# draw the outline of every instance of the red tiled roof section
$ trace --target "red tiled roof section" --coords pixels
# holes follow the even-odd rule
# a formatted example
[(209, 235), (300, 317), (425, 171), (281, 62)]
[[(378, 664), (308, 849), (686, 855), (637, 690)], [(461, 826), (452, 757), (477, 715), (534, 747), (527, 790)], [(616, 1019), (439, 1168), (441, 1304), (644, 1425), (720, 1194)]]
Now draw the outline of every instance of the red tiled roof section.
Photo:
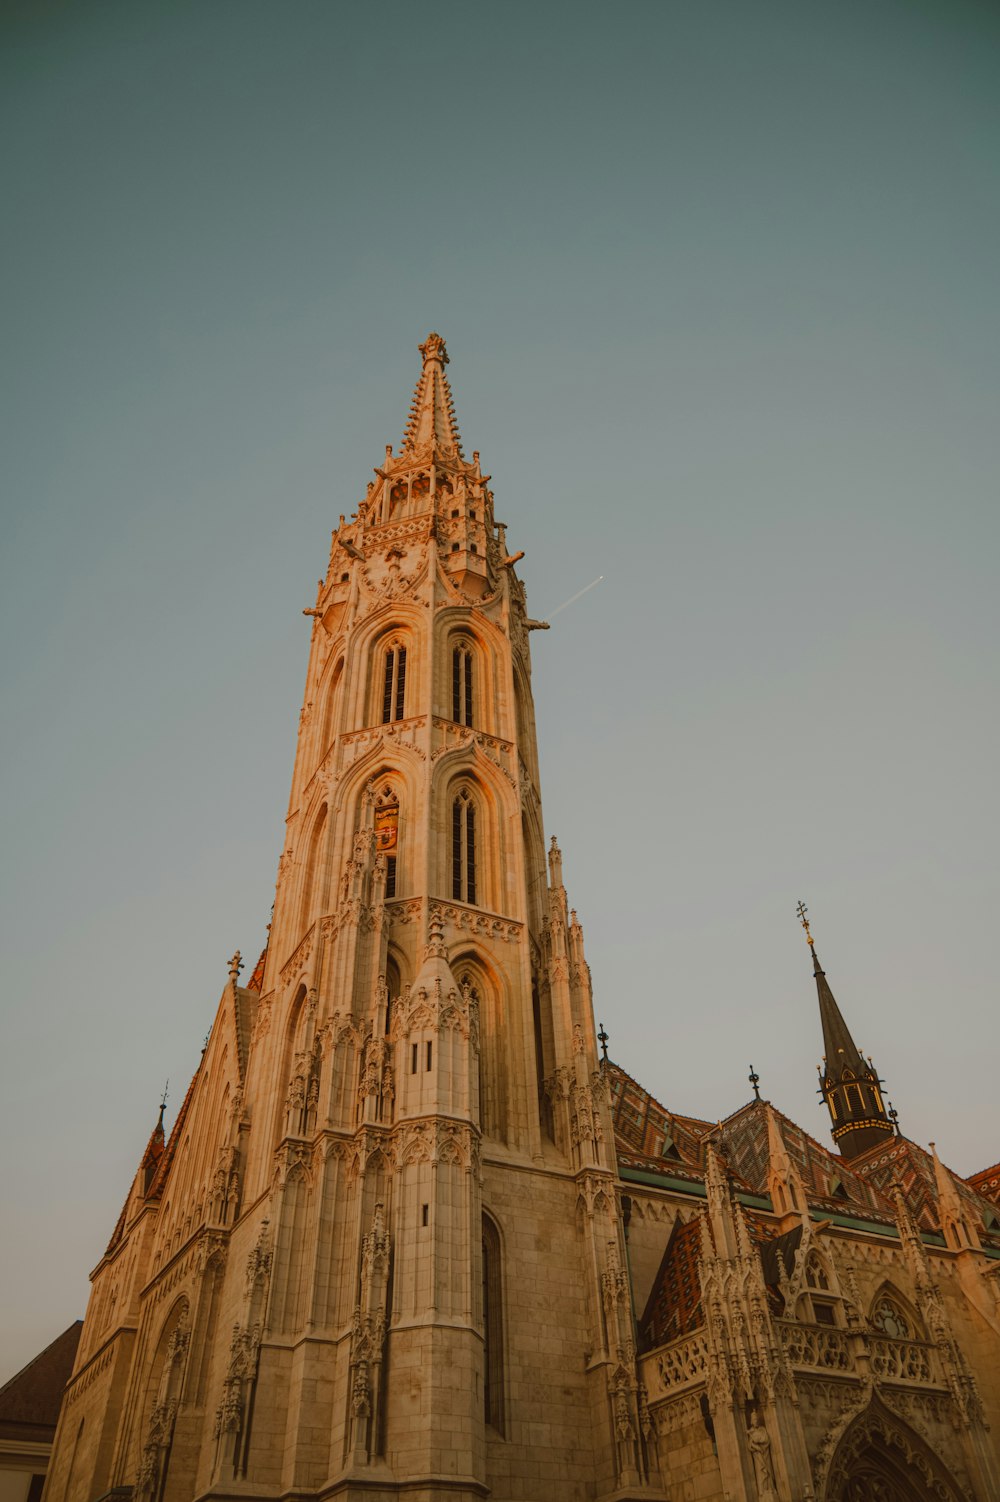
[[(901, 1134), (889, 1141), (887, 1145), (878, 1145), (854, 1160), (852, 1167), (866, 1182), (877, 1186), (884, 1196), (890, 1196), (894, 1185), (900, 1185), (911, 1212), (922, 1230), (939, 1229), (940, 1219), (932, 1156), (922, 1147)], [(970, 1183), (963, 1193), (962, 1181), (956, 1181), (956, 1189), (974, 1217), (981, 1219), (981, 1206), (966, 1190), (970, 1186), (976, 1195), (982, 1195), (982, 1190)]]
[[(684, 1335), (703, 1324), (699, 1263), (702, 1253), (702, 1226), (708, 1224), (702, 1213), (687, 1221), (676, 1220), (639, 1325), (645, 1349), (649, 1349)], [(765, 1262), (765, 1247), (777, 1245), (783, 1239), (778, 1227), (768, 1216), (746, 1209), (744, 1214), (751, 1242)], [(801, 1227), (793, 1234), (801, 1236)]]
[(646, 1349), (663, 1344), (696, 1328), (703, 1323), (700, 1280), (698, 1266), (701, 1253), (701, 1215), (688, 1221), (676, 1220), (639, 1326)]
[(701, 1162), (700, 1143), (703, 1136), (713, 1129), (714, 1123), (700, 1122), (693, 1118), (679, 1117), (669, 1111), (619, 1066), (609, 1060), (607, 1066), (616, 1144), (623, 1153), (639, 1155), (650, 1160), (661, 1169), (672, 1161), (698, 1168)]
[(982, 1197), (1000, 1205), (1000, 1162), (991, 1167), (980, 1171), (969, 1177), (966, 1181), (975, 1192)]
[(146, 1193), (147, 1198), (157, 1197), (161, 1195), (171, 1166), (190, 1105), (194, 1090), (200, 1071), (200, 1064), (192, 1078), (174, 1124), (165, 1149), (159, 1160), (156, 1173)]
[[(839, 1155), (818, 1142), (782, 1113), (772, 1106), (786, 1150), (801, 1176), (809, 1204), (832, 1213), (854, 1213), (869, 1216), (874, 1212), (891, 1217), (891, 1203), (877, 1187), (866, 1182)], [(730, 1170), (741, 1176), (757, 1194), (766, 1195), (770, 1160), (766, 1114), (769, 1102), (754, 1099), (722, 1122), (721, 1141)]]
[(11, 1440), (38, 1441), (52, 1440), (64, 1390), (71, 1375), (83, 1325), (82, 1320), (77, 1320), (0, 1389), (0, 1437)]
[(245, 989), (261, 993), (268, 946), (266, 943), (262, 950), (253, 972), (247, 983)]

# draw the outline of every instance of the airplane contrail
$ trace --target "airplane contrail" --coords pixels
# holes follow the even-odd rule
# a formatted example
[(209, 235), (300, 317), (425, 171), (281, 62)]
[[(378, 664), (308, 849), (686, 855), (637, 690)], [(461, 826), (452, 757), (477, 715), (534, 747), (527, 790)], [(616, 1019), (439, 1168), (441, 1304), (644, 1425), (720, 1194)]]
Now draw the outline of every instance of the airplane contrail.
[(550, 620), (563, 610), (576, 601), (603, 580), (604, 575), (598, 577), (576, 593), (550, 613), (549, 618)]

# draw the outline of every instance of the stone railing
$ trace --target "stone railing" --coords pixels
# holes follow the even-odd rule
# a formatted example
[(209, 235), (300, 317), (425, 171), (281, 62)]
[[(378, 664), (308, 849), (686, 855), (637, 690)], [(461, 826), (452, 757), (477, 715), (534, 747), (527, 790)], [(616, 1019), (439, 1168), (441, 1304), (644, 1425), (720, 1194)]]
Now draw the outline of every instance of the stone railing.
[(792, 1321), (777, 1321), (785, 1353), (792, 1366), (824, 1371), (850, 1371), (854, 1366), (846, 1333), (840, 1329)]
[[(876, 1379), (930, 1386), (941, 1386), (930, 1343), (892, 1338), (870, 1331), (844, 1329), (789, 1320), (774, 1321), (787, 1359), (793, 1368), (807, 1372), (851, 1375), (855, 1380), (864, 1376), (867, 1365)], [(703, 1327), (649, 1352), (642, 1357), (642, 1377), (650, 1404), (658, 1404), (708, 1380), (710, 1361), (706, 1332)]]
[(683, 1388), (707, 1379), (709, 1367), (709, 1356), (705, 1329), (699, 1329), (657, 1349), (642, 1359), (644, 1378), (649, 1402), (655, 1402)]
[(931, 1355), (933, 1347), (926, 1343), (869, 1334), (867, 1338), (867, 1347), (873, 1373), (881, 1379), (909, 1381), (928, 1385), (936, 1380)]

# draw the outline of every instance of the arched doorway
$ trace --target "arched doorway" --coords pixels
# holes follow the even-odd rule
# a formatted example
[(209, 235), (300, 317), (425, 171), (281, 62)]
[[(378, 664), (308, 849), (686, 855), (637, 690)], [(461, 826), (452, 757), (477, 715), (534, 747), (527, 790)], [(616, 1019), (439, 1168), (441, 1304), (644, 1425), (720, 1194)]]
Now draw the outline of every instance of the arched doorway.
[(964, 1495), (946, 1467), (923, 1439), (877, 1397), (873, 1397), (867, 1408), (849, 1424), (836, 1447), (830, 1463), (825, 1486), (820, 1493), (826, 1502), (964, 1502)]

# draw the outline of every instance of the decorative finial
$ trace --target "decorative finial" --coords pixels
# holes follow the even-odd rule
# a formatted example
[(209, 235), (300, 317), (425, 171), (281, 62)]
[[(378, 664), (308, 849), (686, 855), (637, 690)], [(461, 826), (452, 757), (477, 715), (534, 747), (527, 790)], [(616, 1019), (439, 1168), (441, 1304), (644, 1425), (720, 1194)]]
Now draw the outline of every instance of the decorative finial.
[(753, 1088), (755, 1099), (760, 1100), (761, 1098), (759, 1088), (760, 1077), (755, 1071), (754, 1066), (751, 1064), (748, 1078)]
[(168, 1095), (169, 1079), (166, 1079), (159, 1107), (159, 1126), (162, 1130), (164, 1113)]
[(426, 340), (418, 346), (425, 365), (431, 360), (437, 360), (444, 365), (449, 362), (444, 339), (438, 334), (433, 332), (428, 335)]
[(244, 968), (240, 952), (237, 948), (229, 962), (229, 976), (234, 985), (238, 983), (240, 971)]
[(425, 947), (425, 958), (447, 958), (447, 953), (443, 939), (444, 927), (440, 912), (435, 908), (431, 913), (428, 928), (428, 942)]
[(609, 1040), (609, 1036), (606, 1031), (602, 1022), (599, 1027), (598, 1036), (602, 1052), (602, 1065), (606, 1065), (608, 1058), (608, 1050), (607, 1045)]
[(808, 910), (804, 902), (800, 901), (797, 906), (796, 910), (801, 924), (805, 931), (808, 943), (811, 948), (814, 948), (814, 941), (811, 934), (809, 922), (807, 914)]
[(887, 1114), (896, 1135), (900, 1135), (898, 1124), (898, 1113), (890, 1100), (888, 1106)]

